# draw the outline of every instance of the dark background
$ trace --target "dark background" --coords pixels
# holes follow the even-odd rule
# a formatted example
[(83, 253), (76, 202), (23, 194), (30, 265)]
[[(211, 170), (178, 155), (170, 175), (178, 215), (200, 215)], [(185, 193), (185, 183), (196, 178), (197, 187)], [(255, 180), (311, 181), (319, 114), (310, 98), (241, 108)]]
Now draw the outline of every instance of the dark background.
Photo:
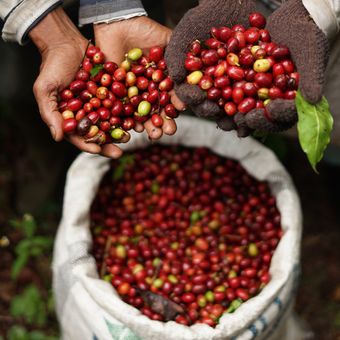
[[(6, 44), (0, 41), (0, 260), (0, 337), (11, 339), (55, 339), (58, 335), (58, 329), (53, 310), (53, 302), (51, 298), (50, 258), (53, 239), (61, 213), (62, 196), (66, 170), (78, 153), (74, 147), (65, 142), (54, 143), (47, 128), (40, 118), (32, 92), (32, 87), (39, 70), (40, 57), (32, 43), (22, 47), (15, 44)], [(269, 136), (264, 142), (275, 151), (289, 171), (297, 187), (301, 200), (304, 217), (304, 231), (302, 245), (302, 272), (300, 288), (297, 297), (296, 309), (299, 315), (313, 331), (316, 339), (340, 339), (340, 262), (339, 258), (340, 232), (340, 194), (339, 167), (324, 162), (319, 166), (320, 175), (316, 175), (311, 169), (297, 141), (280, 136)], [(145, 6), (150, 16), (161, 22), (175, 23), (196, 1), (167, 1), (145, 1)], [(13, 281), (11, 274), (21, 249), (26, 248), (22, 244), (27, 239), (35, 244), (34, 237), (43, 238), (44, 242), (35, 253), (30, 255), (17, 279)], [(36, 230), (33, 236), (27, 236), (27, 225), (33, 222), (26, 214), (34, 216)], [(66, 9), (76, 22), (77, 14), (77, 6)], [(91, 27), (87, 27), (83, 32), (88, 38), (92, 36)], [(339, 162), (339, 157), (333, 155), (331, 161)], [(25, 305), (25, 311), (18, 309), (18, 304)]]

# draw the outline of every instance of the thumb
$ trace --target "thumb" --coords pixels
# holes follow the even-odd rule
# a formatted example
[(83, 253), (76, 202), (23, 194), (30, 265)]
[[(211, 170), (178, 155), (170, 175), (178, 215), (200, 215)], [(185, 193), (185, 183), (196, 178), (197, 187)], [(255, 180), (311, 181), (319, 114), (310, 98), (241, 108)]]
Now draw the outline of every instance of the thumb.
[(39, 109), (41, 117), (50, 129), (51, 135), (55, 141), (61, 141), (63, 138), (63, 133), (62, 126), (63, 118), (58, 110), (57, 97), (58, 92), (56, 87), (52, 85), (45, 82), (38, 78), (34, 85), (33, 90)]

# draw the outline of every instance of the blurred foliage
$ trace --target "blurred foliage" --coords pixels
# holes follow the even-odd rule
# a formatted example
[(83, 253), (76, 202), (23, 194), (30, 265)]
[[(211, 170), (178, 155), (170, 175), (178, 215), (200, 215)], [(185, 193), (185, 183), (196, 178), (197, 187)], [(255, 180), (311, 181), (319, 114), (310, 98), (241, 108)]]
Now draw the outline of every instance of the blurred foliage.
[(51, 336), (47, 335), (43, 332), (37, 330), (31, 331), (29, 331), (23, 327), (18, 325), (14, 325), (16, 326), (11, 327), (7, 335), (8, 340), (55, 340), (59, 339), (59, 338), (55, 336)]
[[(46, 231), (46, 226), (42, 227), (33, 216), (29, 214), (25, 214), (22, 218), (12, 219), (8, 223), (12, 231), (20, 237), (13, 248), (15, 256), (12, 262), (11, 271), (11, 275), (14, 283), (22, 279), (21, 274), (26, 270), (27, 277), (27, 269), (32, 278), (27, 278), (23, 287), (20, 283), (16, 284), (18, 291), (11, 299), (9, 307), (9, 314), (12, 319), (11, 325), (7, 331), (6, 335), (6, 339), (11, 340), (54, 340), (58, 339), (56, 332), (57, 326), (54, 309), (54, 302), (51, 288), (51, 279), (50, 270), (53, 239), (52, 235), (41, 235)], [(49, 224), (49, 232), (54, 231)], [(45, 266), (41, 265), (45, 262)]]
[(32, 285), (27, 286), (21, 294), (14, 297), (11, 302), (10, 308), (10, 312), (13, 317), (22, 317), (27, 324), (34, 324), (40, 327), (45, 326), (47, 321), (48, 311), (49, 307), (46, 303), (38, 289), (35, 285), (31, 284)]
[(15, 247), (16, 258), (12, 265), (11, 271), (13, 280), (17, 278), (20, 272), (28, 262), (30, 258), (34, 257), (38, 257), (46, 254), (50, 254), (52, 249), (53, 241), (52, 237), (36, 235), (37, 225), (35, 220), (30, 214), (25, 214), (21, 220), (11, 220), (10, 225), (21, 231), (24, 237)]

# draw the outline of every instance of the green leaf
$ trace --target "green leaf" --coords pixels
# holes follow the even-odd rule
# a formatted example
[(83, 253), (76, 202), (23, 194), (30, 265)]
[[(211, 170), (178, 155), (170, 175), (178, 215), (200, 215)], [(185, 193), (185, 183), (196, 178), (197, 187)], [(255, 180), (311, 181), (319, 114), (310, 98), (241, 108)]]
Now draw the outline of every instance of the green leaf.
[(93, 233), (96, 235), (100, 234), (100, 232), (105, 228), (102, 226), (96, 226), (94, 229)]
[(24, 252), (20, 254), (19, 255), (15, 260), (12, 265), (11, 270), (11, 276), (13, 280), (16, 280), (22, 269), (23, 269), (27, 262), (29, 257), (29, 253), (28, 252)]
[(48, 297), (46, 306), (48, 311), (50, 314), (54, 314), (55, 310), (55, 305), (54, 296), (52, 292), (53, 291), (50, 291)]
[(154, 194), (158, 194), (160, 190), (160, 187), (157, 181), (153, 181), (151, 187), (151, 192)]
[(232, 313), (239, 307), (240, 307), (243, 302), (242, 300), (238, 298), (238, 299), (233, 300), (230, 305), (228, 309), (227, 308), (226, 313)]
[(7, 333), (7, 336), (8, 340), (30, 340), (29, 337), (29, 335), (27, 331), (24, 327), (17, 325), (15, 325), (11, 327)]
[(49, 250), (51, 249), (53, 244), (53, 239), (50, 237), (40, 236), (36, 236), (32, 238), (32, 246), (40, 247), (45, 250)]
[(103, 68), (103, 65), (102, 64), (98, 64), (94, 66), (90, 71), (90, 73), (91, 77), (95, 77)]
[(11, 301), (10, 312), (13, 317), (23, 317), (28, 324), (33, 324), (39, 326), (45, 326), (47, 319), (47, 313), (46, 309), (45, 302), (39, 291), (37, 287), (33, 285), (30, 285), (24, 290), (22, 294), (15, 296)]
[(135, 155), (131, 155), (127, 154), (128, 155), (123, 155), (120, 159), (119, 157), (118, 163), (115, 168), (113, 174), (113, 180), (116, 181), (122, 178), (125, 170), (128, 165), (133, 165), (135, 160)]
[(204, 217), (205, 213), (204, 211), (193, 211), (190, 216), (190, 220), (191, 224), (194, 224)]
[(21, 231), (25, 236), (29, 238), (33, 236), (37, 228), (37, 225), (35, 220), (33, 216), (29, 214), (25, 214), (22, 219), (23, 220), (10, 220), (10, 225), (15, 228)]
[(333, 119), (329, 109), (329, 104), (324, 96), (321, 101), (315, 105), (311, 104), (305, 100), (298, 90), (296, 97), (296, 104), (298, 115), (298, 122), (297, 126), (300, 144), (303, 150), (306, 154), (311, 165), (315, 172), (317, 172), (316, 165), (322, 159), (324, 151), (329, 143), (330, 141), (330, 136), (333, 125)]
[(21, 254), (25, 253), (29, 254), (32, 246), (32, 240), (30, 239), (23, 239), (16, 245), (15, 250), (15, 251), (17, 255), (21, 255)]
[(22, 224), (23, 222), (23, 228), (27, 237), (32, 237), (34, 234), (37, 228), (37, 225), (35, 220), (33, 216), (29, 214), (25, 214), (23, 217)]
[(29, 339), (32, 340), (46, 340), (47, 338), (47, 337), (43, 332), (36, 330), (29, 332)]
[(338, 311), (334, 317), (333, 325), (338, 328), (340, 328), (340, 311)]

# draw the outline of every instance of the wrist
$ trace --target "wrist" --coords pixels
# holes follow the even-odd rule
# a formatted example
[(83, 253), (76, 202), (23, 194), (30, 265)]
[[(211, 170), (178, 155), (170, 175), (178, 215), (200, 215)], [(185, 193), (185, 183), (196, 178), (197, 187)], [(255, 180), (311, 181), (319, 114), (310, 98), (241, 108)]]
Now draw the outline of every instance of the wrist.
[(146, 17), (135, 17), (131, 18), (117, 21), (113, 21), (108, 23), (94, 23), (93, 26), (95, 36), (103, 36), (112, 34), (114, 32), (116, 36), (119, 35), (124, 36), (127, 32), (128, 34), (129, 26), (131, 29), (131, 25), (134, 25), (145, 18)]
[(61, 45), (65, 43), (72, 44), (80, 47), (83, 45), (85, 40), (82, 36), (78, 30), (61, 7), (59, 7), (51, 12), (43, 19), (29, 32), (29, 36), (41, 53), (42, 53), (56, 46)]
[(339, 31), (339, 23), (338, 23), (334, 8), (330, 5), (329, 1), (325, 0), (314, 0), (310, 1), (302, 0), (302, 3), (305, 8), (315, 23), (331, 41), (338, 33)]

